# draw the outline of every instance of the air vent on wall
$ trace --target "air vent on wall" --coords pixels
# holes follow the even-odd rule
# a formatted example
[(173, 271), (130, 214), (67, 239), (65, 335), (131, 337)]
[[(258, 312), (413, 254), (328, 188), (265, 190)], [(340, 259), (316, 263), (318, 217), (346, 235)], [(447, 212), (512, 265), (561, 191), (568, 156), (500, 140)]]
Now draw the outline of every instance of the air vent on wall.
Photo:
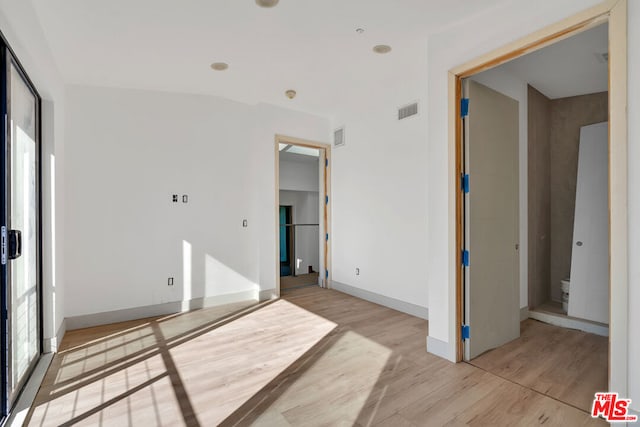
[(418, 104), (417, 102), (405, 106), (398, 109), (398, 120), (401, 120), (412, 116), (418, 114)]
[(338, 147), (346, 145), (345, 144), (345, 129), (346, 128), (342, 127), (340, 128), (335, 130), (334, 133), (334, 147)]

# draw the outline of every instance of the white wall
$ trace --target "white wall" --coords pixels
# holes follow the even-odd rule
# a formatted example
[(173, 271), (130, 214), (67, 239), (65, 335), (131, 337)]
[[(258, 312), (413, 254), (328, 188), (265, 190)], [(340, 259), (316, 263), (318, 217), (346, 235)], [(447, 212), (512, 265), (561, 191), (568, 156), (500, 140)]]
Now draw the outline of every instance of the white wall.
[(640, 162), (640, 125), (637, 119), (640, 115), (640, 85), (637, 78), (640, 73), (640, 2), (629, 0), (628, 5), (628, 110), (629, 126), (628, 153), (629, 165), (628, 169), (629, 177), (628, 198), (629, 232), (628, 236), (629, 248), (629, 276), (628, 313), (629, 337), (628, 341), (629, 397), (633, 400), (632, 406), (636, 411), (640, 410), (640, 366), (637, 362), (640, 358), (640, 332), (637, 326), (640, 325), (640, 271), (640, 265), (637, 261), (640, 257), (640, 195), (637, 190), (640, 185), (640, 172), (637, 167)]
[[(66, 316), (75, 316), (204, 297), (276, 288), (276, 232), (274, 135), (278, 133), (325, 142), (329, 134), (328, 122), (321, 118), (263, 105), (251, 106), (219, 98), (144, 91), (71, 86), (67, 92), (67, 191), (65, 200), (69, 227), (65, 246), (68, 296)], [(188, 204), (170, 202), (173, 193), (190, 195)], [(167, 277), (175, 277), (175, 286), (167, 286)], [(248, 228), (242, 228), (242, 219), (248, 219)]]
[(43, 264), (43, 306), (45, 351), (57, 344), (51, 340), (61, 328), (64, 317), (64, 289), (63, 244), (65, 233), (65, 210), (63, 200), (65, 191), (64, 164), (64, 86), (44, 35), (38, 23), (37, 17), (30, 2), (22, 0), (0, 0), (0, 29), (38, 91), (42, 98), (42, 174)]
[[(398, 72), (367, 91), (366, 99), (356, 96), (337, 106), (332, 128), (345, 125), (346, 146), (332, 149), (332, 222), (333, 226), (332, 257), (332, 280), (374, 293), (427, 308), (427, 282), (426, 278), (427, 248), (427, 163), (426, 56), (415, 52), (426, 52), (425, 42), (416, 42), (416, 46), (399, 46), (383, 61), (395, 61)], [(397, 108), (415, 101), (419, 101), (419, 115), (397, 121)], [(360, 268), (360, 275), (356, 277), (355, 268)]]
[[(302, 261), (296, 268), (296, 274), (307, 274), (310, 265), (316, 273), (320, 271), (320, 231), (319, 226), (302, 226), (296, 227), (295, 238), (296, 251), (295, 256)], [(280, 206), (292, 206), (293, 224), (319, 224), (319, 198), (320, 196), (318, 191), (296, 191), (280, 190)], [(318, 187), (317, 172), (316, 167), (316, 187)]]
[(502, 68), (498, 67), (476, 75), (471, 79), (518, 101), (519, 107), (519, 220), (520, 224), (519, 233), (519, 253), (520, 257), (519, 264), (520, 308), (528, 307), (528, 172), (528, 155), (528, 116), (527, 83)]

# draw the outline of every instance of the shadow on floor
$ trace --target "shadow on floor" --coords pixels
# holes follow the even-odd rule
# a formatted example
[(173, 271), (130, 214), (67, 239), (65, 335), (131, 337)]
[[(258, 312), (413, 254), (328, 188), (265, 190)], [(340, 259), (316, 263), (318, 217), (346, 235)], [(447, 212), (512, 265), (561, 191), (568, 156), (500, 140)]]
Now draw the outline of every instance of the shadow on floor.
[[(74, 425), (80, 423), (95, 424), (97, 414), (100, 425), (114, 423), (115, 419), (105, 419), (104, 411), (117, 406), (143, 390), (164, 380), (170, 385), (179, 409), (177, 421), (186, 426), (200, 426), (199, 422), (171, 353), (172, 349), (206, 334), (274, 302), (268, 301), (263, 303), (245, 302), (230, 304), (207, 309), (67, 332), (59, 353), (55, 355), (24, 425)], [(117, 375), (139, 365), (144, 365), (143, 369), (148, 375), (137, 383), (135, 378), (126, 378), (123, 388)], [(163, 401), (153, 398), (150, 419), (160, 422)], [(127, 424), (132, 425), (130, 401), (125, 411), (120, 411), (119, 417), (127, 420)], [(160, 359), (163, 365), (162, 369), (150, 369), (153, 359)], [(89, 398), (89, 404), (83, 405), (78, 398)]]
[(454, 364), (426, 352), (427, 321), (334, 291), (312, 286), (285, 292), (283, 299), (232, 311), (228, 307), (225, 315), (210, 309), (152, 319), (111, 332), (90, 330), (76, 332), (74, 345), (56, 355), (30, 414), (30, 425), (187, 425), (263, 425), (272, 426), (345, 425), (368, 426), (374, 425), (411, 426), (454, 424), (498, 425), (599, 425), (587, 413), (469, 364)]

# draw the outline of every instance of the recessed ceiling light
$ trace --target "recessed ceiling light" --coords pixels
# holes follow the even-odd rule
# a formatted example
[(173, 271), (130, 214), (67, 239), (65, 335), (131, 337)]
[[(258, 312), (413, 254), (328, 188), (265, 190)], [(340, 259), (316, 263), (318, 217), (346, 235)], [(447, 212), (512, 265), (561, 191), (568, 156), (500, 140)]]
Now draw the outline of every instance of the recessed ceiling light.
[(365, 32), (366, 31), (362, 28), (358, 28), (354, 31), (356, 31), (356, 33), (361, 34)]
[(285, 91), (285, 95), (290, 99), (294, 99), (297, 94), (295, 90), (290, 90), (292, 89)]
[(216, 62), (210, 65), (213, 70), (219, 71), (222, 71), (227, 70), (229, 66), (227, 63), (221, 62)]
[(266, 8), (270, 8), (275, 6), (278, 4), (279, 0), (255, 0), (255, 1), (258, 6)]
[(377, 45), (373, 47), (373, 51), (376, 53), (380, 54), (384, 54), (388, 53), (393, 49), (388, 45)]

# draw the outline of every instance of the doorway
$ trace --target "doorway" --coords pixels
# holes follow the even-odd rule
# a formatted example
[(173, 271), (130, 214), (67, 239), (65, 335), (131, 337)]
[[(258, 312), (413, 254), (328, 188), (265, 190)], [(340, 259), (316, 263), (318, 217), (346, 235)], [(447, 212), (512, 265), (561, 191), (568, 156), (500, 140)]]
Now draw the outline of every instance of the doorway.
[(295, 276), (295, 266), (293, 253), (295, 252), (294, 248), (293, 223), (292, 210), (293, 206), (284, 206), (280, 205), (279, 210), (279, 219), (280, 223), (279, 234), (280, 258), (280, 277)]
[[(473, 193), (481, 185), (474, 176), (466, 178), (465, 171), (474, 164), (463, 141), (469, 136), (472, 144), (475, 136), (464, 134), (470, 130), (464, 120), (466, 109), (475, 100), (463, 101), (464, 80), (530, 53), (588, 31), (608, 22), (608, 47), (607, 54), (609, 74), (607, 81), (610, 91), (605, 96), (609, 102), (608, 135), (600, 145), (608, 148), (608, 161), (604, 162), (604, 174), (608, 181), (609, 198), (604, 202), (609, 214), (606, 231), (609, 237), (597, 239), (605, 242), (604, 263), (611, 265), (599, 290), (605, 289), (610, 298), (594, 298), (605, 302), (606, 308), (617, 307), (609, 312), (610, 344), (605, 338), (603, 347), (608, 350), (611, 361), (606, 369), (606, 356), (598, 362), (610, 389), (626, 394), (626, 367), (612, 363), (626, 358), (622, 351), (624, 338), (619, 331), (626, 332), (626, 326), (615, 311), (624, 311), (621, 298), (625, 293), (626, 235), (623, 231), (625, 222), (626, 167), (624, 154), (626, 150), (626, 119), (624, 112), (626, 85), (626, 50), (626, 2), (620, 2), (616, 6), (604, 4), (497, 51), (453, 70), (450, 75), (451, 125), (452, 145), (456, 151), (456, 169), (462, 178), (462, 184), (456, 192), (456, 236), (460, 259), (460, 267), (457, 271), (457, 319), (460, 335), (456, 334), (458, 360), (471, 359), (483, 352), (510, 342), (515, 337), (507, 335), (512, 329), (503, 326), (502, 322), (516, 323), (530, 312), (526, 302), (526, 281), (524, 310), (509, 308), (495, 306), (503, 301), (489, 297), (474, 285), (473, 274), (482, 276), (484, 265), (477, 265), (483, 256), (498, 258), (500, 254), (478, 254), (477, 248), (469, 253), (467, 245), (474, 246), (472, 218), (466, 218), (469, 197), (467, 190)], [(478, 310), (489, 315), (500, 328), (487, 329), (487, 323), (472, 321), (474, 305), (484, 303), (474, 300), (473, 292), (485, 298), (484, 306)], [(487, 337), (494, 339), (494, 343), (483, 349), (478, 347), (475, 354), (465, 348), (475, 340), (477, 344)], [(515, 278), (507, 291), (503, 288), (489, 289), (489, 294), (498, 290), (511, 296), (520, 286)], [(494, 231), (482, 237), (490, 244), (483, 249), (491, 251), (498, 240)], [(510, 367), (520, 366), (527, 352), (518, 351), (519, 359)], [(511, 250), (521, 251), (520, 242), (518, 238), (513, 242)], [(490, 272), (507, 270), (499, 268), (497, 260)], [(509, 233), (509, 223), (505, 223), (503, 234)], [(503, 209), (506, 205), (494, 205), (493, 210)], [(578, 239), (572, 243), (579, 248), (583, 247)], [(616, 255), (623, 257), (623, 261), (616, 259)], [(490, 284), (490, 279), (480, 277)]]
[(329, 145), (282, 136), (276, 136), (276, 179), (277, 241), (276, 249), (277, 261), (277, 285), (279, 293), (292, 289), (308, 286), (330, 287), (330, 228), (329, 224), (330, 214), (329, 180), (330, 166), (329, 161), (330, 149)]
[(463, 92), (469, 101), (468, 111), (463, 119), (465, 124), (464, 174), (473, 182), (473, 191), (465, 192), (465, 248), (473, 255), (474, 263), (465, 267), (466, 319), (485, 326), (465, 342), (469, 359), (518, 337), (517, 320), (529, 317), (555, 325), (607, 336), (609, 318), (608, 253), (608, 63), (608, 25), (604, 23), (567, 39), (463, 80)]
[(40, 179), (40, 97), (12, 52), (6, 45), (1, 45), (2, 66), (1, 75), (2, 86), (1, 107), (6, 118), (2, 123), (3, 130), (0, 134), (4, 155), (0, 157), (3, 180), (0, 243), (1, 249), (2, 324), (2, 418), (7, 417), (36, 364), (42, 351), (41, 342), (41, 282)]
[[(586, 411), (590, 410), (595, 392), (606, 389), (608, 365), (608, 239), (607, 64), (593, 53), (607, 53), (607, 25), (602, 25), (463, 81), (464, 94), (469, 100), (469, 111), (465, 119), (465, 173), (470, 176), (470, 191), (465, 194), (465, 246), (472, 256), (465, 270), (466, 319), (474, 332), (465, 342), (465, 358), (470, 364)], [(567, 58), (584, 73), (581, 81), (576, 81), (578, 72), (556, 58)], [(569, 282), (575, 286), (569, 295)]]

